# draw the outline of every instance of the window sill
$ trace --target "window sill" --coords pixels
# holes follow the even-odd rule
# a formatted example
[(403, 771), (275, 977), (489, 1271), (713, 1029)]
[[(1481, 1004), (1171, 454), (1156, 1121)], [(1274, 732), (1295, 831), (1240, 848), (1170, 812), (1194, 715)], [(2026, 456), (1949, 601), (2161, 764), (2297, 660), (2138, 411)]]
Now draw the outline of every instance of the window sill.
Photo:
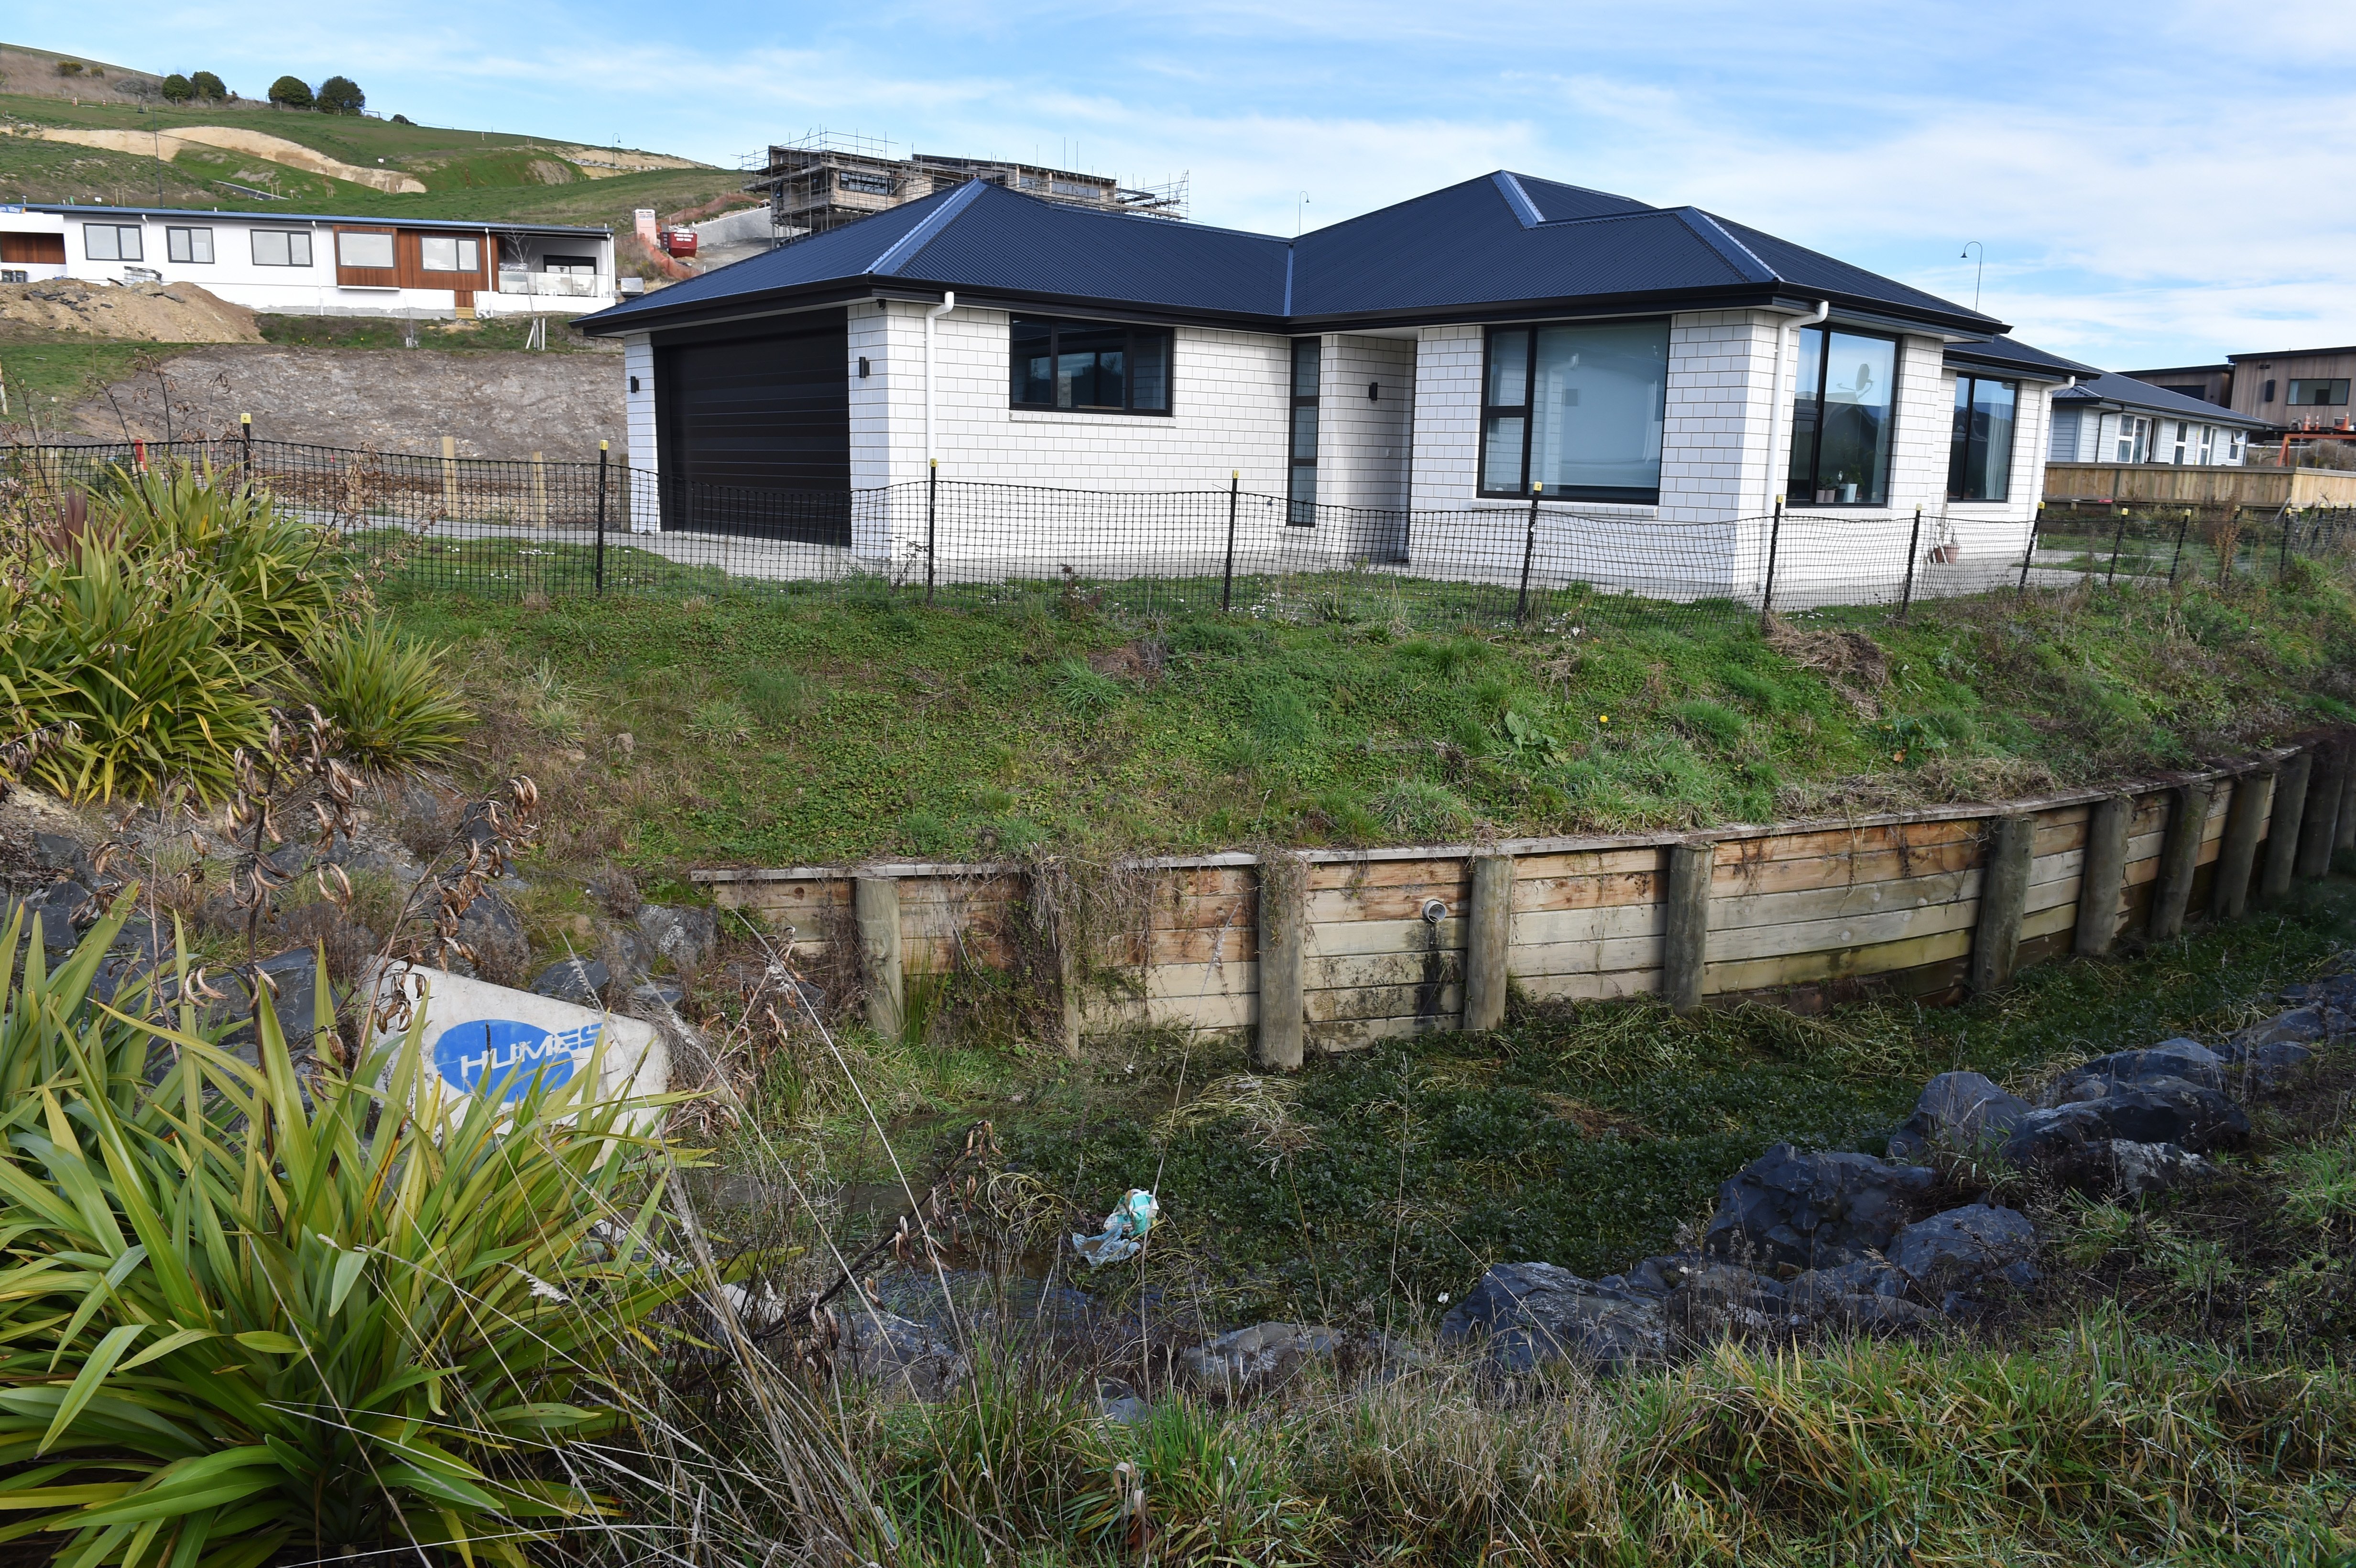
[(1139, 411), (1135, 412), (1041, 409), (1015, 406), (1009, 409), (1011, 420), (1017, 422), (1128, 424), (1141, 421), (1168, 421), (1173, 417), (1168, 412)]
[(344, 283), (338, 283), (337, 288), (348, 292), (402, 293), (399, 285), (383, 285)]

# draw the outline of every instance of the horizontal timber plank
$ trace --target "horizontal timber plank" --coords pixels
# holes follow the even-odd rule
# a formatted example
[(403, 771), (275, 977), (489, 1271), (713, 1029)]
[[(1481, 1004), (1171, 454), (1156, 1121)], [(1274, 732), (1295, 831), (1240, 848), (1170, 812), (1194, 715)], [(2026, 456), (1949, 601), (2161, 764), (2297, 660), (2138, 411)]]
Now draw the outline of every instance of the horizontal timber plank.
[(1843, 918), (1711, 931), (1707, 952), (1711, 960), (1732, 961), (1801, 955), (1903, 941), (1911, 938), (1970, 928), (1976, 922), (1976, 902), (1959, 900), (1913, 909), (1895, 910)]
[(1656, 870), (1618, 871), (1581, 877), (1554, 876), (1533, 880), (1517, 874), (1514, 891), (1514, 908), (1517, 911), (1535, 912), (1609, 907), (1655, 902), (1660, 896), (1662, 875)]
[(1513, 974), (1513, 984), (1526, 996), (1538, 1000), (1607, 1000), (1659, 993), (1660, 971), (1657, 967), (1594, 973)]
[(1576, 878), (1632, 873), (1651, 873), (1661, 869), (1664, 850), (1661, 845), (1648, 844), (1644, 846), (1563, 852), (1534, 852), (1516, 857), (1517, 880), (1532, 881), (1561, 877)]
[(1419, 954), (1435, 944), (1443, 951), (1462, 951), (1466, 942), (1466, 921), (1459, 914), (1435, 923), (1418, 919), (1408, 920), (1327, 923), (1305, 926), (1304, 951), (1310, 955), (1340, 955), (1361, 954)]
[(1976, 869), (1953, 871), (1911, 879), (1717, 899), (1712, 902), (1710, 919), (1713, 931), (1813, 921), (1926, 906), (1976, 897), (1983, 873)]
[(2021, 928), (2021, 941), (2025, 944), (2032, 939), (2059, 933), (2066, 934), (2073, 933), (2076, 922), (2076, 901), (2074, 898), (2041, 910), (2034, 910), (2025, 915)]
[(1516, 944), (1508, 953), (1508, 972), (1515, 979), (1534, 976), (1607, 973), (1619, 970), (1657, 969), (1662, 962), (1662, 941), (1658, 935), (1591, 941)]
[(1748, 991), (1904, 970), (1964, 956), (1970, 952), (1972, 931), (1965, 929), (1931, 933), (1901, 941), (1732, 962), (1713, 962), (1704, 965), (1705, 993)]
[[(1346, 989), (1356, 987), (1421, 985), (1427, 982), (1429, 960), (1421, 955), (1398, 954), (1346, 955), (1335, 957), (1305, 957), (1303, 961), (1303, 986), (1305, 990)], [(1452, 983), (1462, 977), (1462, 955), (1443, 952), (1433, 967), (1440, 979)]]
[(1826, 855), (1761, 861), (1715, 868), (1712, 880), (1713, 897), (1720, 899), (1751, 894), (1886, 882), (1968, 869), (1979, 866), (1985, 852), (1976, 837), (1911, 848), (1864, 850), (1854, 856)]
[(1640, 937), (1657, 940), (1665, 927), (1665, 907), (1656, 903), (1588, 910), (1558, 910), (1515, 914), (1512, 923), (1512, 944), (1516, 947)]
[(1730, 869), (1752, 862), (1927, 848), (1944, 844), (1977, 842), (1983, 836), (1986, 807), (1977, 807), (1962, 818), (1903, 822), (1885, 822), (1762, 834), (1718, 841), (1713, 859), (1714, 869)]
[(1466, 881), (1367, 888), (1356, 892), (1338, 889), (1312, 890), (1304, 896), (1304, 919), (1311, 923), (1344, 923), (1403, 919), (1418, 916), (1426, 899), (1436, 898), (1447, 905), (1451, 914), (1460, 913), (1470, 886)]
[[(1305, 1016), (1311, 1022), (1388, 1018), (1437, 1019), (1443, 1028), (1458, 1028), (1462, 1013), (1462, 987), (1451, 983), (1429, 992), (1418, 986), (1384, 986), (1307, 991), (1304, 995)], [(1428, 994), (1434, 1005), (1424, 1008)]]
[(1463, 882), (1470, 878), (1468, 856), (1454, 855), (1407, 860), (1327, 860), (1310, 864), (1307, 875), (1310, 891), (1417, 887), (1430, 884)]

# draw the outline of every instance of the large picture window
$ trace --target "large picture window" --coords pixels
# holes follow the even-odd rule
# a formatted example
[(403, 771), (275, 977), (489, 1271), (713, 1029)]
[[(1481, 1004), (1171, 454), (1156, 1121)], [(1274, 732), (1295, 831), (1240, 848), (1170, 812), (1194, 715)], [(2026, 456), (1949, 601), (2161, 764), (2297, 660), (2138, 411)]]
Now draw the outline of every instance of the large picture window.
[(1017, 316), (1012, 319), (1011, 342), (1012, 402), (1016, 407), (1163, 415), (1171, 411), (1172, 336), (1170, 329)]
[(311, 237), (308, 231), (294, 230), (256, 229), (251, 235), (253, 263), (258, 266), (299, 267), (307, 268), (313, 265)]
[(337, 254), (339, 266), (348, 269), (391, 270), (395, 267), (394, 237), (391, 232), (347, 230), (338, 232), (336, 237)]
[(86, 255), (90, 260), (135, 261), (144, 260), (142, 230), (138, 225), (87, 223), (83, 225)]
[(421, 238), (421, 268), (426, 272), (480, 273), (479, 242), (477, 239), (430, 235)]
[(196, 264), (209, 264), (214, 261), (213, 231), (209, 228), (169, 227), (166, 229), (169, 260), (175, 262)]
[(1666, 320), (1491, 328), (1487, 337), (1479, 490), (1486, 496), (1526, 496), (1537, 484), (1549, 496), (1653, 502), (1658, 499), (1665, 413), (1668, 328)]
[(2350, 379), (2292, 379), (2289, 382), (2289, 404), (2295, 407), (2342, 407), (2350, 404)]
[(1964, 375), (1957, 378), (1947, 493), (1950, 499), (1966, 501), (2003, 501), (2008, 497), (2011, 456), (2017, 425), (2018, 383)]
[(1897, 343), (1892, 339), (1820, 327), (1802, 328), (1793, 421), (1789, 500), (1800, 506), (1882, 506), (1887, 502), (1893, 430)]

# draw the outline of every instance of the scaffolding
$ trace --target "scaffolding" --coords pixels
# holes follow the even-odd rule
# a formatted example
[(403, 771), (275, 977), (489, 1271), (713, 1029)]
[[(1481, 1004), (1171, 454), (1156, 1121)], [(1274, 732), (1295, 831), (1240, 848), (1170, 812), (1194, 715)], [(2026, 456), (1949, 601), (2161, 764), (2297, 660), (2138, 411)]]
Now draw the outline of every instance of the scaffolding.
[(956, 157), (911, 152), (901, 157), (889, 141), (819, 129), (791, 144), (773, 144), (744, 188), (768, 194), (773, 229), (781, 242), (821, 232), (975, 179), (1071, 206), (1180, 220), (1187, 217), (1190, 176), (1183, 174), (1162, 186), (1126, 187), (1111, 176), (1005, 160)]

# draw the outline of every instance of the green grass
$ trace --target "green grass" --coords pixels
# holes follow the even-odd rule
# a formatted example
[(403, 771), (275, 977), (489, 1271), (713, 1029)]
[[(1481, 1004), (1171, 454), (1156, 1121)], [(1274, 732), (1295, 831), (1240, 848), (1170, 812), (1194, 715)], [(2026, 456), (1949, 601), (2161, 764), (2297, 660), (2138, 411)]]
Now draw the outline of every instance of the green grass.
[[(413, 331), (417, 349), (459, 352), (523, 352), (532, 327), (529, 319), (509, 317), (444, 322), (408, 322), (381, 318), (263, 314), (257, 315), (257, 325), (265, 341), (281, 346), (372, 350), (410, 347), (408, 338)], [(549, 352), (613, 352), (578, 333), (568, 321), (549, 318), (545, 342)]]
[[(2286, 582), (2166, 597), (2127, 588), (1931, 605), (1903, 627), (1854, 615), (1879, 640), (1891, 676), (1859, 709), (1793, 645), (1772, 645), (1741, 611), (1590, 597), (1521, 635), (1450, 621), (1470, 607), (1457, 590), (1379, 578), (1360, 589), (1302, 580), (1238, 583), (1238, 599), (1273, 613), (1220, 616), (1214, 582), (1079, 588), (1055, 597), (961, 590), (935, 609), (877, 586), (760, 592), (612, 545), (608, 576), (644, 596), (589, 598), (589, 552), (574, 545), (483, 548), (427, 541), (404, 557), (387, 592), (397, 614), (432, 639), (465, 645), (487, 709), (519, 711), (506, 693), (525, 669), (546, 664), (582, 722), (561, 740), (592, 760), (569, 765), (529, 722), (508, 725), (481, 760), (487, 779), (520, 766), (575, 772), (573, 808), (651, 872), (690, 864), (841, 862), (884, 851), (958, 859), (1049, 847), (1076, 855), (1219, 849), (1264, 841), (1329, 844), (1427, 841), (1472, 834), (1616, 831), (1773, 819), (1815, 810), (1965, 798), (2173, 767), (2356, 715), (2356, 602), (2338, 581), (2297, 563)], [(694, 722), (712, 701), (734, 703), (755, 722), (731, 728)], [(481, 596), (416, 587), (426, 577), (476, 582)]]
[(696, 168), (656, 170), (596, 178), (551, 150), (563, 144), (520, 134), (393, 123), (387, 120), (283, 112), (252, 103), (177, 108), (111, 102), (83, 104), (0, 93), (0, 123), (142, 131), (221, 124), (281, 137), (351, 164), (400, 169), (428, 187), (423, 194), (396, 195), (223, 149), (187, 147), (171, 161), (15, 137), (0, 138), (0, 200), (86, 201), (243, 208), (278, 205), (243, 195), (222, 181), (275, 192), (287, 210), (333, 212), (362, 217), (470, 219), (607, 226), (626, 232), (636, 207), (675, 212), (740, 189), (744, 176), (734, 171)]
[(5, 377), (11, 421), (36, 421), (45, 431), (81, 403), (99, 395), (106, 386), (196, 346), (118, 342), (61, 336), (54, 338), (0, 338), (0, 377)]

